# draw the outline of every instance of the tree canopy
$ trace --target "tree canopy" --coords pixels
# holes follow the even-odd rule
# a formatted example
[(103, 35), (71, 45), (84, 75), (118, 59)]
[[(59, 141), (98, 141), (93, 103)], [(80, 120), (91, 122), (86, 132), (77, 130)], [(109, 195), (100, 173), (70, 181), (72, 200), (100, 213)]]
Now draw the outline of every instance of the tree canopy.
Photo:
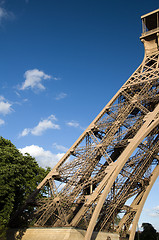
[(11, 142), (12, 141), (7, 140), (0, 136), (0, 234), (4, 233), (10, 222), (11, 216), (16, 212), (19, 207), (23, 205), (28, 196), (35, 190), (37, 186), (46, 175), (50, 171), (39, 167), (35, 159), (28, 154), (24, 156), (19, 151)]
[(143, 231), (139, 232), (136, 232), (135, 239), (136, 240), (140, 240), (138, 239), (143, 240), (157, 240), (159, 239), (159, 235), (153, 226), (149, 223), (142, 223), (142, 225)]
[(143, 230), (140, 236), (140, 239), (143, 240), (157, 240), (157, 232), (154, 228), (150, 223), (143, 223), (142, 226)]

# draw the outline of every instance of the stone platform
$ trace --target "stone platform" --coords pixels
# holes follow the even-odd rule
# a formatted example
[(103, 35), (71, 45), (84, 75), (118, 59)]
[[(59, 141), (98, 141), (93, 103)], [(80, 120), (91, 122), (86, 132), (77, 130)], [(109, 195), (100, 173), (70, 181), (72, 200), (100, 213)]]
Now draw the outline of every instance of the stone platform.
[[(16, 231), (14, 230), (10, 230), (7, 237), (7, 240), (19, 240), (17, 239), (26, 240), (84, 240), (84, 237), (86, 232), (87, 231), (78, 229), (70, 228), (29, 228), (25, 230)], [(119, 240), (119, 235), (117, 234), (102, 232), (94, 232), (91, 240)]]

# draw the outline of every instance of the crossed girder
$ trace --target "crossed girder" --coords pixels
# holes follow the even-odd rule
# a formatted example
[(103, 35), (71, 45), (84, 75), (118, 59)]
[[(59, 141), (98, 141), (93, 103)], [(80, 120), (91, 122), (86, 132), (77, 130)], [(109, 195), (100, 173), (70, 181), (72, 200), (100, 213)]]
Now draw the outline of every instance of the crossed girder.
[[(47, 226), (60, 227), (69, 226), (88, 230), (84, 240), (90, 240), (93, 230), (100, 231), (118, 232), (122, 236), (130, 235), (130, 239), (133, 239), (138, 219), (147, 196), (151, 188), (159, 173), (159, 157), (158, 153), (159, 145), (159, 51), (152, 54), (145, 54), (143, 62), (100, 113), (63, 157), (46, 177), (39, 185), (36, 192), (28, 201), (35, 204), (35, 226)], [(44, 189), (46, 191), (42, 198), (36, 200), (36, 194)]]

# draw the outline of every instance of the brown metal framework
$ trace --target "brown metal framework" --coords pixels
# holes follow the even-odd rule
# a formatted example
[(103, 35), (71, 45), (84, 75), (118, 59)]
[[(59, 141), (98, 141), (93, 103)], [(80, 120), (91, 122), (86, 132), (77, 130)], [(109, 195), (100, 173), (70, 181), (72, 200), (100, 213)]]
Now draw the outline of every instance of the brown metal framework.
[[(46, 193), (42, 199), (38, 200), (35, 208), (36, 212), (36, 226), (46, 226), (61, 227), (68, 226), (85, 229), (87, 230), (85, 240), (90, 240), (93, 231), (105, 231), (118, 233), (122, 236), (129, 234), (129, 240), (133, 239), (139, 217), (148, 194), (159, 173), (159, 157), (158, 153), (159, 145), (159, 49), (158, 45), (159, 41), (159, 9), (141, 17), (143, 24), (143, 33), (140, 40), (144, 43), (145, 51), (145, 56), (142, 63), (100, 113), (63, 157), (46, 177), (38, 186), (37, 192), (44, 188)], [(117, 221), (119, 215), (121, 220)], [(33, 201), (33, 197), (28, 202)]]

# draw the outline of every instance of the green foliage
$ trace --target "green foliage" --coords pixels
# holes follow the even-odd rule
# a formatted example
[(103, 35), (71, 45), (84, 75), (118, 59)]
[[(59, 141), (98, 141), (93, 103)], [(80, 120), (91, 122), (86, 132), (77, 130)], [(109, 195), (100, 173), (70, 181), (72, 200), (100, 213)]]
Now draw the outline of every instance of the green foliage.
[(38, 166), (37, 161), (28, 154), (24, 156), (18, 150), (10, 141), (0, 137), (0, 232), (3, 236), (9, 224), (11, 216), (15, 213), (18, 208), (23, 205), (28, 196), (35, 190), (37, 186), (46, 175), (50, 169), (46, 170)]
[(118, 225), (121, 219), (121, 218), (118, 214), (115, 219), (115, 222), (113, 222), (117, 225)]

